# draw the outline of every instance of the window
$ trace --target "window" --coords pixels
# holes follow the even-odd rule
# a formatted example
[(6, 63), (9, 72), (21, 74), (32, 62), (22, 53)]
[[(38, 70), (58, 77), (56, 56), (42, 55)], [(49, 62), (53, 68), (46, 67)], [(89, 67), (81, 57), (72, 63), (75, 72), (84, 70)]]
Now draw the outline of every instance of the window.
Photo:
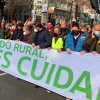
[(38, 0), (38, 3), (41, 4), (42, 2), (42, 0)]

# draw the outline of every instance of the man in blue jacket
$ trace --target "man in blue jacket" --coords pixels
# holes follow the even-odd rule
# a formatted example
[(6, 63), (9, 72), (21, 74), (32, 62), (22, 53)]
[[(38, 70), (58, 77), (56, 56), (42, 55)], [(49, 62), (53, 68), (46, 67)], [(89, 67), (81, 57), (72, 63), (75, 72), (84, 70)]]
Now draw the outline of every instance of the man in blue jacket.
[(50, 34), (47, 29), (42, 26), (42, 24), (38, 24), (37, 26), (36, 24), (36, 30), (37, 28), (38, 32), (36, 32), (36, 34), (34, 38), (34, 40), (32, 44), (33, 48), (35, 45), (37, 49), (46, 48), (51, 46), (51, 38)]
[(68, 34), (66, 38), (65, 45), (65, 49), (68, 54), (71, 54), (73, 50), (74, 51), (79, 52), (82, 54), (86, 53), (85, 52), (85, 51), (82, 46), (84, 42), (87, 38), (88, 37), (86, 33), (82, 32), (79, 31), (79, 24), (77, 22), (73, 24), (71, 33)]

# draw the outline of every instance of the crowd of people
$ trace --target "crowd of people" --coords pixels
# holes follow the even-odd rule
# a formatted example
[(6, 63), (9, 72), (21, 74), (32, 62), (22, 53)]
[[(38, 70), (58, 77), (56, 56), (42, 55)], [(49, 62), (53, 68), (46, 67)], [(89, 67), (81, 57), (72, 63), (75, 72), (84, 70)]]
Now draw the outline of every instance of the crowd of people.
[(55, 25), (53, 25), (52, 21), (49, 21), (46, 25), (45, 23), (41, 23), (29, 21), (27, 22), (29, 23), (25, 24), (21, 21), (19, 21), (15, 24), (13, 23), (9, 23), (1, 22), (0, 31), (0, 39), (5, 39), (10, 40), (21, 41), (29, 44), (33, 46), (31, 47), (36, 47), (38, 49), (46, 49), (48, 50), (55, 49), (60, 53), (64, 51), (69, 54), (72, 54), (72, 51), (74, 51), (78, 52), (82, 55), (86, 53), (99, 54), (100, 52), (100, 24), (96, 24), (94, 25), (90, 24), (84, 25), (83, 26), (78, 24), (77, 22), (71, 22), (70, 24), (62, 23), (58, 23)]
[(52, 49), (56, 49), (58, 51), (56, 52), (62, 53), (60, 52), (65, 51), (69, 54), (73, 53), (71, 52), (73, 51), (80, 52), (80, 54), (84, 54), (90, 52), (93, 54), (99, 54), (100, 52), (100, 39), (99, 41), (100, 35), (100, 24), (96, 24), (96, 25), (89, 24), (82, 26), (80, 26), (77, 22), (73, 22), (70, 24), (62, 23), (58, 23), (54, 26), (52, 22), (50, 20), (46, 25), (45, 23), (41, 23), (29, 21), (27, 22), (29, 23), (25, 24), (21, 21), (19, 21), (15, 24), (13, 23), (9, 23), (1, 22), (0, 31), (0, 39), (6, 39), (10, 40), (21, 41), (32, 45), (32, 47), (36, 47), (38, 49), (42, 49), (46, 48), (48, 50)]

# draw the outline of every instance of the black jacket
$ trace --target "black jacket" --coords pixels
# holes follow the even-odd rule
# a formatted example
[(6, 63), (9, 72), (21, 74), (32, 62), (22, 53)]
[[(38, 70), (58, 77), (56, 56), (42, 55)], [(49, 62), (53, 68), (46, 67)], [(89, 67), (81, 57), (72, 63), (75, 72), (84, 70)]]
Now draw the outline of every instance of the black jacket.
[(20, 31), (17, 29), (15, 29), (12, 36), (12, 40), (15, 40), (20, 39), (18, 40), (23, 41), (24, 37), (23, 30), (20, 30)]
[(51, 46), (51, 38), (50, 33), (46, 30), (48, 29), (44, 28), (42, 30), (37, 32), (34, 38), (35, 38), (33, 42), (36, 46), (39, 45), (41, 49), (42, 48), (45, 48)]

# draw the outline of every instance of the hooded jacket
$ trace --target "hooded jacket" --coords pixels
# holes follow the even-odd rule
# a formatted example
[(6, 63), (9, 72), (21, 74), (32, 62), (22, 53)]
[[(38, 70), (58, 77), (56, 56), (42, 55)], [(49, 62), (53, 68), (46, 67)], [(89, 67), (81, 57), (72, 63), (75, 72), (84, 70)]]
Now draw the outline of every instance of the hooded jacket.
[(84, 51), (83, 46), (84, 41), (88, 38), (87, 34), (85, 33), (81, 33), (77, 39), (75, 41), (73, 34), (72, 36), (72, 32), (68, 34), (66, 38), (65, 45), (65, 50), (69, 48), (70, 49), (73, 51), (79, 52)]

